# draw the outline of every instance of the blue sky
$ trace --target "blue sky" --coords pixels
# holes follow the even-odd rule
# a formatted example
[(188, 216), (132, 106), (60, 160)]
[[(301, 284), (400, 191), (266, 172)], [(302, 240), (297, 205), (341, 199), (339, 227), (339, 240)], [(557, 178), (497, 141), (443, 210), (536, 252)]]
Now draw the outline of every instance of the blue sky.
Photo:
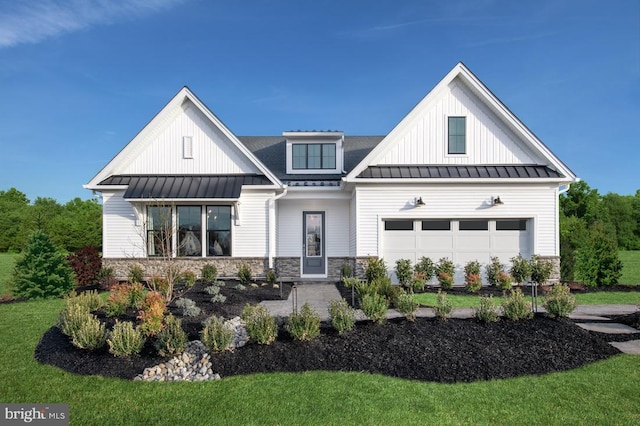
[(63, 203), (75, 197), (91, 198), (91, 192), (81, 188), (186, 84), (236, 135), (279, 135), (284, 130), (339, 129), (350, 135), (379, 135), (388, 133), (459, 60), (465, 63), (536, 135), (580, 177), (601, 193), (634, 194), (640, 187), (640, 132), (634, 127), (640, 123), (640, 3), (636, 0), (594, 1), (584, 0), (366, 1), (334, 0), (294, 1), (132, 0), (31, 0), (23, 2), (0, 0), (0, 191), (15, 187), (32, 199), (49, 196)]

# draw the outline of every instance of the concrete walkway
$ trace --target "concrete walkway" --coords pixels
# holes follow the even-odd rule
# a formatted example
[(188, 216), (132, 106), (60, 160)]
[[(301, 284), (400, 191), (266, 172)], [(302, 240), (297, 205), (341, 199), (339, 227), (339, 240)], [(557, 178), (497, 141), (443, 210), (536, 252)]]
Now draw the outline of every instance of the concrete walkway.
[[(287, 300), (278, 300), (262, 301), (261, 304), (267, 307), (273, 316), (286, 317), (290, 315), (295, 308), (300, 309), (304, 303), (309, 303), (313, 310), (318, 313), (323, 321), (329, 321), (329, 303), (333, 300), (341, 300), (341, 295), (334, 284), (318, 283), (305, 283), (294, 286), (291, 291)], [(612, 322), (606, 323), (611, 320), (605, 316), (614, 315), (627, 315), (640, 311), (640, 306), (636, 305), (579, 305), (569, 317), (576, 321), (591, 321), (587, 323), (581, 323), (577, 325), (585, 329), (611, 334), (630, 333), (640, 333), (638, 330)], [(640, 355), (640, 340), (633, 340), (625, 342), (611, 342), (609, 343), (625, 353)], [(450, 318), (466, 319), (475, 317), (475, 308), (454, 308)], [(435, 312), (433, 308), (423, 307), (416, 312), (417, 317), (435, 318)], [(403, 317), (403, 315), (393, 309), (388, 309), (387, 318)], [(361, 310), (356, 310), (356, 319), (361, 320), (366, 318)], [(538, 306), (538, 312), (545, 312), (544, 307)]]

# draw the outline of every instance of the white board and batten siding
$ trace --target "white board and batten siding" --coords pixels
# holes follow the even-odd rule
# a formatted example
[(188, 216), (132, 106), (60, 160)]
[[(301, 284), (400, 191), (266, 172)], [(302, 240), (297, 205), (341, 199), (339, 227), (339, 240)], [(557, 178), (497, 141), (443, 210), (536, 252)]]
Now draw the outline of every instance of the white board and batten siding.
[(278, 201), (277, 214), (277, 227), (276, 252), (278, 257), (300, 257), (302, 253), (302, 223), (304, 211), (325, 211), (325, 229), (326, 251), (328, 257), (349, 257), (350, 235), (349, 222), (350, 218), (349, 209), (349, 200), (343, 199), (287, 200), (286, 197)]
[[(447, 88), (442, 95), (433, 102), (425, 106), (425, 110), (406, 122), (401, 123), (396, 130), (394, 139), (387, 150), (381, 153), (375, 164), (381, 165), (434, 164), (448, 165), (461, 164), (546, 164), (545, 160), (528, 148), (526, 144), (516, 136), (514, 132), (479, 100), (475, 94), (463, 83), (456, 78)], [(466, 155), (448, 155), (447, 148), (448, 116), (466, 116)]]
[[(259, 173), (257, 167), (215, 126), (197, 109), (189, 101), (178, 107), (180, 112), (171, 116), (171, 121), (158, 133), (152, 133), (145, 142), (135, 149), (141, 152), (131, 152), (132, 158), (130, 162), (125, 161), (114, 174), (210, 174), (213, 169), (219, 174)], [(191, 137), (191, 158), (184, 158), (183, 137)]]
[[(382, 256), (384, 249), (384, 220), (393, 219), (449, 219), (453, 220), (468, 219), (528, 219), (529, 254), (557, 256), (557, 188), (551, 185), (536, 184), (504, 185), (476, 184), (478, 185), (418, 185), (388, 186), (373, 185), (365, 187), (359, 187), (356, 191), (356, 205), (358, 210), (357, 233), (357, 256)], [(491, 198), (499, 195), (504, 204), (499, 206), (491, 206)], [(426, 205), (422, 207), (414, 207), (415, 197), (421, 197)], [(468, 247), (470, 255), (475, 251), (475, 247)], [(515, 244), (515, 242), (505, 240), (505, 244)]]

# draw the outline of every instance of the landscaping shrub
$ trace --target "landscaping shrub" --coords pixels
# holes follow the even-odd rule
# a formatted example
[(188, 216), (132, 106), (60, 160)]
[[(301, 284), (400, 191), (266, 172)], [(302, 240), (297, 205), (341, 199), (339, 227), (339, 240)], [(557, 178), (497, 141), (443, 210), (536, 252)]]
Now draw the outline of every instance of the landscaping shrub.
[(83, 323), (87, 321), (91, 316), (86, 306), (80, 304), (70, 303), (67, 300), (67, 306), (59, 313), (56, 326), (57, 325), (62, 333), (70, 337), (81, 327)]
[(361, 309), (366, 316), (377, 324), (381, 324), (385, 322), (389, 303), (386, 297), (377, 293), (370, 293), (363, 296), (361, 300)]
[(93, 290), (79, 293), (72, 291), (67, 299), (67, 305), (71, 304), (75, 304), (80, 305), (86, 308), (87, 312), (91, 312), (100, 309), (104, 303), (97, 291)]
[(375, 279), (371, 284), (372, 291), (386, 298), (389, 303), (393, 301), (395, 297), (395, 292), (394, 288), (400, 288), (392, 285), (390, 277), (386, 276), (380, 277)]
[(294, 312), (289, 316), (285, 325), (285, 329), (289, 332), (294, 339), (304, 341), (314, 339), (320, 335), (320, 324), (321, 320), (320, 315), (315, 312), (308, 303), (305, 303), (300, 310), (300, 312)]
[(217, 280), (218, 272), (216, 266), (211, 264), (205, 264), (202, 268), (201, 273), (202, 281), (206, 283), (212, 283), (216, 281)]
[(140, 331), (146, 336), (154, 336), (163, 329), (163, 324), (164, 316), (166, 309), (165, 300), (161, 294), (157, 292), (148, 292), (137, 317), (143, 322), (140, 326)]
[(170, 287), (170, 283), (166, 278), (162, 277), (156, 275), (151, 278), (148, 283), (149, 287), (152, 291), (161, 294), (165, 299), (168, 294), (169, 296)]
[[(198, 316), (201, 312), (201, 310), (196, 304), (193, 300), (186, 298), (180, 298), (175, 301), (175, 306), (182, 309), (182, 315), (186, 317), (193, 317)], [(166, 318), (165, 321), (166, 324)]]
[(112, 287), (105, 306), (104, 307), (105, 313), (109, 316), (116, 316), (123, 315), (128, 307), (131, 306), (130, 289), (130, 284), (114, 284)]
[(450, 315), (453, 309), (452, 303), (448, 298), (447, 293), (439, 289), (436, 299), (436, 305), (434, 308), (435, 313), (437, 317), (443, 319), (447, 319)]
[(186, 288), (189, 289), (195, 285), (196, 280), (196, 276), (194, 272), (190, 271), (185, 271), (182, 275), (182, 279), (184, 282)]
[(384, 259), (382, 258), (369, 257), (366, 262), (365, 269), (365, 274), (366, 280), (370, 283), (379, 279), (387, 276), (386, 265)]
[(396, 275), (401, 286), (408, 289), (412, 289), (412, 285), (413, 269), (411, 264), (411, 260), (407, 259), (398, 259), (396, 262)]
[(413, 322), (416, 318), (415, 314), (418, 308), (418, 303), (414, 299), (412, 294), (408, 293), (403, 293), (398, 296), (395, 305), (396, 309), (406, 317), (406, 319)]
[(103, 266), (100, 270), (98, 276), (99, 284), (101, 289), (106, 290), (110, 290), (113, 285), (117, 283), (115, 276), (114, 271), (112, 267)]
[(512, 281), (513, 279), (510, 274), (509, 274), (504, 271), (500, 271), (497, 276), (496, 279), (496, 283), (499, 288), (503, 290), (510, 290), (512, 287)]
[(605, 231), (604, 227), (601, 223), (596, 223), (589, 229), (586, 243), (577, 249), (575, 255), (575, 274), (576, 278), (591, 287), (615, 285), (619, 280), (622, 273), (622, 269), (623, 265), (618, 256), (618, 249), (615, 237)]
[(428, 257), (422, 256), (419, 260), (414, 267), (415, 272), (422, 277), (426, 283), (434, 276), (436, 270), (436, 266), (432, 260)]
[(510, 259), (512, 264), (510, 273), (514, 281), (520, 285), (526, 281), (530, 277), (531, 273), (531, 266), (528, 260), (524, 259), (521, 254), (520, 254)]
[(67, 256), (67, 260), (75, 275), (78, 286), (91, 286), (99, 283), (99, 276), (102, 266), (102, 262), (100, 254), (97, 248), (93, 246), (85, 246), (72, 253)]
[(216, 285), (212, 285), (204, 288), (204, 290), (207, 294), (212, 295), (214, 295), (219, 294), (220, 290), (220, 287)]
[(543, 299), (543, 305), (547, 312), (547, 316), (552, 318), (559, 317), (566, 317), (572, 313), (576, 306), (576, 301), (574, 296), (570, 294), (569, 286), (557, 284), (552, 287)]
[(468, 291), (474, 293), (478, 291), (482, 288), (482, 282), (480, 274), (480, 265), (478, 261), (470, 261), (464, 266), (465, 276), (465, 286)]
[(182, 328), (181, 320), (170, 314), (165, 318), (163, 329), (157, 334), (155, 346), (161, 356), (170, 356), (184, 352), (188, 339), (187, 335)]
[(475, 310), (475, 316), (479, 321), (486, 322), (496, 322), (499, 316), (495, 302), (492, 295), (487, 296), (481, 296), (479, 300), (479, 306)]
[(139, 308), (144, 301), (147, 293), (144, 287), (140, 282), (134, 282), (128, 285), (129, 306), (133, 308)]
[(213, 316), (204, 321), (204, 327), (201, 332), (201, 340), (208, 350), (214, 352), (220, 352), (228, 349), (233, 340), (234, 334), (234, 330), (227, 325), (226, 326), (224, 318)]
[(329, 303), (329, 314), (332, 327), (340, 334), (351, 329), (355, 326), (355, 310), (351, 307), (349, 305), (345, 299), (338, 300), (334, 300)]
[(109, 352), (118, 357), (125, 357), (139, 354), (144, 344), (145, 340), (142, 333), (138, 328), (134, 328), (133, 323), (129, 321), (124, 321), (122, 322), (116, 322), (112, 331), (108, 334), (107, 341), (109, 348)]
[(144, 271), (141, 265), (137, 264), (129, 265), (127, 277), (130, 283), (142, 283), (144, 280)]
[(100, 348), (105, 345), (107, 334), (104, 323), (103, 323), (94, 315), (88, 314), (87, 316), (77, 329), (72, 332), (71, 336), (72, 344), (79, 348), (89, 350), (95, 350)]
[(343, 283), (346, 288), (350, 288), (355, 285), (357, 290), (359, 283), (360, 285), (360, 280), (356, 277), (343, 277)]
[(277, 275), (274, 269), (269, 269), (266, 273), (265, 279), (267, 283), (272, 284), (272, 285), (276, 283), (277, 279)]
[(238, 268), (237, 276), (241, 284), (245, 285), (249, 285), (251, 283), (252, 279), (252, 273), (251, 269), (247, 263), (243, 261)]
[(235, 289), (239, 291), (243, 291), (246, 290), (246, 286), (240, 283), (237, 284), (237, 285), (233, 287)]
[(531, 275), (531, 280), (538, 285), (542, 285), (548, 281), (552, 272), (553, 266), (549, 261), (541, 259), (538, 255), (534, 255), (530, 261)]
[(352, 269), (351, 265), (348, 263), (344, 263), (341, 268), (341, 279), (344, 280), (345, 278), (349, 278), (353, 276)]
[(245, 322), (247, 332), (250, 338), (256, 341), (260, 344), (271, 344), (277, 337), (278, 330), (275, 318), (271, 317), (267, 308), (262, 305), (251, 305), (247, 304), (243, 310), (241, 317)]
[(224, 303), (226, 300), (226, 296), (225, 296), (221, 294), (217, 294), (213, 296), (211, 300), (211, 303)]
[(21, 256), (16, 261), (13, 272), (13, 295), (17, 298), (25, 298), (29, 299), (59, 297), (66, 296), (75, 284), (74, 274), (68, 263), (64, 253), (55, 246), (47, 235), (42, 231), (38, 230), (31, 235)]
[(531, 303), (527, 301), (524, 295), (520, 289), (516, 288), (515, 290), (511, 290), (508, 296), (503, 296), (502, 305), (505, 317), (513, 321), (533, 318), (533, 315)]
[(485, 266), (485, 269), (487, 277), (487, 281), (490, 286), (498, 286), (499, 284), (498, 282), (500, 273), (504, 271), (504, 265), (500, 261), (498, 257), (491, 257), (491, 263)]
[(453, 280), (455, 269), (453, 262), (447, 258), (441, 258), (438, 263), (436, 267), (436, 271), (438, 280), (442, 289), (445, 290), (451, 289), (453, 286)]
[(412, 279), (411, 284), (411, 291), (414, 292), (420, 292), (424, 291), (426, 285), (426, 281), (421, 273), (415, 273), (415, 274)]

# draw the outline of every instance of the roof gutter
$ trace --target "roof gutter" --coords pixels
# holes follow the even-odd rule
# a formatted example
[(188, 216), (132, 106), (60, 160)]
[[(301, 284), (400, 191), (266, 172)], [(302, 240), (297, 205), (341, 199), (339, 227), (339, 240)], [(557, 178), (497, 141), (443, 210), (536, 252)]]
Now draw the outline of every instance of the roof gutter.
[(274, 267), (274, 260), (276, 249), (276, 210), (275, 212), (276, 205), (276, 201), (282, 198), (287, 195), (288, 191), (288, 186), (283, 184), (283, 192), (270, 198), (268, 204), (269, 208), (268, 237), (268, 262), (270, 270)]

